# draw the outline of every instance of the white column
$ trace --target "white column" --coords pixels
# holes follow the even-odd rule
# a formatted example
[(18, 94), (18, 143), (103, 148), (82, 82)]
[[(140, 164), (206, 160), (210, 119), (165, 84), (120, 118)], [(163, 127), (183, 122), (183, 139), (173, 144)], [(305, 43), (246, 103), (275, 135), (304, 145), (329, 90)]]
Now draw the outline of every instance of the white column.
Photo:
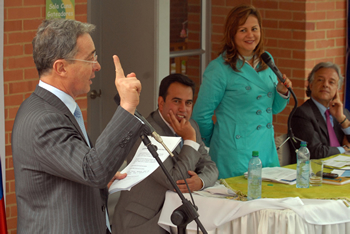
[(6, 207), (6, 187), (5, 168), (5, 119), (4, 112), (5, 108), (4, 103), (4, 87), (3, 66), (3, 48), (4, 42), (3, 38), (4, 32), (4, 0), (0, 0), (0, 53), (0, 65), (1, 63), (0, 70), (0, 153), (2, 170), (3, 188), (4, 193), (5, 205)]

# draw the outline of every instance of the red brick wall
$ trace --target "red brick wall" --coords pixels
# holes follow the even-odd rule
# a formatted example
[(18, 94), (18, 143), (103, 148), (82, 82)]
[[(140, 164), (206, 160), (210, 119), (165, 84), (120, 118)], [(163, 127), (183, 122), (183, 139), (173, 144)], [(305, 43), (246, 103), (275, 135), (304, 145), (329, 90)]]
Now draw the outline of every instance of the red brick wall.
[[(45, 18), (45, 14), (46, 0), (4, 0), (4, 60), (3, 64), (4, 72), (5, 117), (5, 143), (6, 159), (5, 163), (6, 171), (6, 210), (8, 233), (12, 234), (16, 233), (17, 217), (17, 209), (15, 193), (15, 185), (11, 145), (11, 133), (15, 116), (19, 107), (23, 100), (27, 98), (34, 90), (39, 80), (38, 75), (32, 57), (32, 47), (31, 42), (36, 32), (37, 27)], [(86, 22), (87, 18), (87, 0), (75, 0), (76, 6), (76, 19), (80, 21)], [(83, 112), (86, 119), (86, 110), (87, 104), (86, 97), (82, 96), (77, 101)]]
[[(345, 63), (346, 41), (346, 0), (335, 1), (323, 0), (295, 0), (291, 1), (287, 0), (271, 1), (261, 0), (247, 1), (225, 0), (212, 0), (212, 59), (216, 58), (222, 37), (225, 17), (231, 8), (240, 3), (251, 4), (258, 8), (263, 18), (263, 26), (265, 33), (266, 45), (265, 49), (273, 55), (275, 62), (279, 69), (291, 79), (293, 83), (293, 89), (297, 97), (299, 106), (307, 99), (305, 94), (306, 80), (308, 74), (314, 66), (321, 61), (330, 61), (338, 64), (342, 69), (343, 75), (345, 72), (344, 67)], [(292, 97), (288, 106), (279, 114), (274, 117), (275, 135), (280, 135), (287, 132), (287, 122), (289, 114), (294, 105), (294, 101)]]

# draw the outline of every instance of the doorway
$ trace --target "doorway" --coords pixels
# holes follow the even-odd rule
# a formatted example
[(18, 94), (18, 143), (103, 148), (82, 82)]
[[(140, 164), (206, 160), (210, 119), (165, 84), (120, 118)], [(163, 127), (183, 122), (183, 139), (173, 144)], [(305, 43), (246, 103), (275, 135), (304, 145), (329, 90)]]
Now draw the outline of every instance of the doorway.
[[(113, 115), (117, 106), (113, 99), (117, 92), (114, 84), (115, 72), (112, 56), (115, 54), (119, 56), (125, 74), (135, 72), (142, 85), (142, 89), (138, 111), (146, 117), (157, 108), (158, 89), (161, 79), (173, 72), (183, 73), (195, 81), (197, 85), (196, 94), (198, 93), (202, 75), (206, 66), (210, 60), (210, 13), (210, 0), (189, 1), (185, 0), (134, 0), (122, 1), (108, 0), (100, 1), (88, 0), (88, 22), (97, 26), (95, 31), (92, 35), (102, 69), (97, 73), (88, 96), (88, 132), (93, 144)], [(179, 3), (182, 8), (182, 15), (178, 18)]]

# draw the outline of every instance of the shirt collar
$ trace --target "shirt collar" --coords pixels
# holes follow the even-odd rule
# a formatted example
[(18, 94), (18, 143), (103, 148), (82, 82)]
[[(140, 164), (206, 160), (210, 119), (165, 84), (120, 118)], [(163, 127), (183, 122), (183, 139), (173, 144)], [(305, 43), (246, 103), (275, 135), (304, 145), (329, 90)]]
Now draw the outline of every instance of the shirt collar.
[(55, 87), (44, 82), (40, 80), (39, 82), (39, 86), (44, 89), (50, 92), (59, 98), (67, 107), (73, 115), (76, 108), (77, 104), (73, 98), (68, 94), (60, 90)]
[(311, 97), (310, 97), (311, 99), (315, 104), (319, 110), (325, 120), (325, 111), (329, 108), (327, 108), (323, 105)]
[(159, 109), (158, 108), (158, 112), (164, 122), (170, 129), (172, 131), (174, 135), (176, 134), (174, 130), (169, 124), (163, 117)]
[[(253, 67), (256, 71), (257, 66), (259, 63), (259, 59), (256, 55), (253, 63)], [(243, 60), (242, 56), (238, 55), (238, 58), (243, 61)], [(245, 63), (247, 63), (250, 67), (251, 65), (247, 62), (249, 61), (245, 61)]]

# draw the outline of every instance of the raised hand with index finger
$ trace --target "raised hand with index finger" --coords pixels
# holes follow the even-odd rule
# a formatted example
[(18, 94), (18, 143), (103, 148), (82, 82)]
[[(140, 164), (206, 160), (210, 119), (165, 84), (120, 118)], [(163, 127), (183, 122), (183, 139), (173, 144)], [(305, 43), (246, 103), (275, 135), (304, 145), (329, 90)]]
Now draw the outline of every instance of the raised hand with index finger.
[(113, 58), (116, 72), (115, 85), (118, 91), (120, 98), (120, 106), (132, 114), (134, 114), (136, 108), (139, 103), (139, 98), (141, 91), (141, 82), (136, 78), (136, 74), (132, 73), (125, 77), (124, 72), (119, 59), (118, 56), (114, 55)]

